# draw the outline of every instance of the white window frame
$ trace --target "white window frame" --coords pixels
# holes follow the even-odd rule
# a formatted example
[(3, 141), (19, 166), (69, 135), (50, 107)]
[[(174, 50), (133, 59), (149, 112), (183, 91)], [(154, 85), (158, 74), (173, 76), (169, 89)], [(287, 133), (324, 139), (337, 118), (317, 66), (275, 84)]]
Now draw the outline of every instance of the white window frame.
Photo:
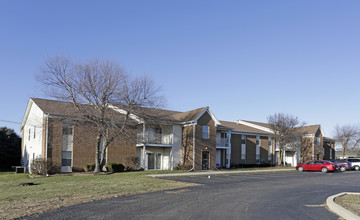
[(260, 164), (260, 150), (261, 146), (260, 145), (260, 136), (256, 136), (256, 164)]
[[(242, 139), (241, 137), (242, 142), (240, 143), (242, 143), (241, 146), (241, 162), (242, 164), (246, 164), (246, 135), (242, 135)], [(243, 143), (244, 141), (244, 145)]]
[[(202, 139), (210, 139), (210, 127), (207, 125), (203, 125), (202, 128), (203, 132), (202, 133)], [(208, 131), (205, 131), (205, 127), (207, 130)]]

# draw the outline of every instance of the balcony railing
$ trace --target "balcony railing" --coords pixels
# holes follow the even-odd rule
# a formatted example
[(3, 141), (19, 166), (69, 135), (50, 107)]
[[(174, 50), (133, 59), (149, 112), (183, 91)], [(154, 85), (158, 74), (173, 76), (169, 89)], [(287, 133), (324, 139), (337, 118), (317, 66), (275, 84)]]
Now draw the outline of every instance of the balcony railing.
[(217, 138), (216, 142), (217, 146), (224, 146), (228, 147), (229, 145), (229, 139), (227, 138), (219, 138), (221, 139)]
[(137, 133), (137, 143), (140, 144), (161, 144), (168, 145), (172, 144), (172, 134), (153, 134), (151, 135), (139, 133), (138, 135)]

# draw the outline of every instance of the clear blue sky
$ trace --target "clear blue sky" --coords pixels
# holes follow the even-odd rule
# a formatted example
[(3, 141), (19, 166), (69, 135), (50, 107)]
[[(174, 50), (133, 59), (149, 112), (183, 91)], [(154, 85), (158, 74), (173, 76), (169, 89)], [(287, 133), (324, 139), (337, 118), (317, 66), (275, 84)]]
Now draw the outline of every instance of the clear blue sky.
[(0, 125), (13, 128), (19, 133), (20, 125), (3, 121), (21, 122), (29, 97), (45, 97), (39, 89), (34, 76), (38, 71), (39, 67), (48, 56), (63, 55), (69, 56), (76, 60), (84, 60), (95, 57), (113, 60), (119, 63), (134, 74), (149, 74), (161, 85), (168, 100), (167, 109), (185, 111), (209, 105), (219, 120), (235, 121), (239, 119), (266, 122), (268, 115), (277, 112), (293, 114), (309, 124), (321, 124), (326, 135), (331, 137), (335, 124), (359, 123), (360, 41), (360, 0), (341, 1), (337, 0), (299, 0), (197, 1), (191, 0), (165, 1), (88, 1), (63, 0), (59, 1), (25, 1), (5, 0), (0, 2), (0, 92), (1, 96)]

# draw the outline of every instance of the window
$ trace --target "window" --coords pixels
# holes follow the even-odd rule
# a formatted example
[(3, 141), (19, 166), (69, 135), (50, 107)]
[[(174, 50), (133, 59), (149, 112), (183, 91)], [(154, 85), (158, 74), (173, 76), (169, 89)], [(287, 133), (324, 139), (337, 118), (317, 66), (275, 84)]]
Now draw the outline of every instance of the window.
[(203, 127), (203, 139), (209, 139), (209, 126), (205, 125)]
[(241, 140), (241, 162), (242, 164), (246, 164), (246, 135), (242, 135)]
[(29, 127), (29, 132), (28, 139), (30, 142), (31, 133), (31, 129)]
[(317, 145), (320, 145), (320, 137), (317, 137)]

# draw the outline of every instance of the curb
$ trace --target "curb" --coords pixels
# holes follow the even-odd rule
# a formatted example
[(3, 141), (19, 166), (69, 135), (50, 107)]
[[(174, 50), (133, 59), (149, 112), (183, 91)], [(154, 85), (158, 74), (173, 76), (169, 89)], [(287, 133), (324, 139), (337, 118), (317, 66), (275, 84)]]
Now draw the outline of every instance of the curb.
[(247, 173), (251, 173), (270, 172), (275, 172), (290, 171), (294, 171), (294, 169), (275, 169), (273, 170), (258, 170), (240, 171), (214, 171), (196, 172), (181, 173), (173, 174), (159, 174), (149, 175), (147, 176), (154, 177), (166, 177), (183, 176), (191, 176), (214, 175), (234, 174)]
[(360, 220), (360, 216), (357, 215), (339, 205), (334, 202), (334, 199), (337, 197), (344, 196), (342, 195), (349, 194), (355, 194), (360, 195), (360, 193), (347, 192), (343, 192), (329, 197), (327, 198), (326, 203), (330, 210), (332, 211), (341, 217), (347, 220)]

